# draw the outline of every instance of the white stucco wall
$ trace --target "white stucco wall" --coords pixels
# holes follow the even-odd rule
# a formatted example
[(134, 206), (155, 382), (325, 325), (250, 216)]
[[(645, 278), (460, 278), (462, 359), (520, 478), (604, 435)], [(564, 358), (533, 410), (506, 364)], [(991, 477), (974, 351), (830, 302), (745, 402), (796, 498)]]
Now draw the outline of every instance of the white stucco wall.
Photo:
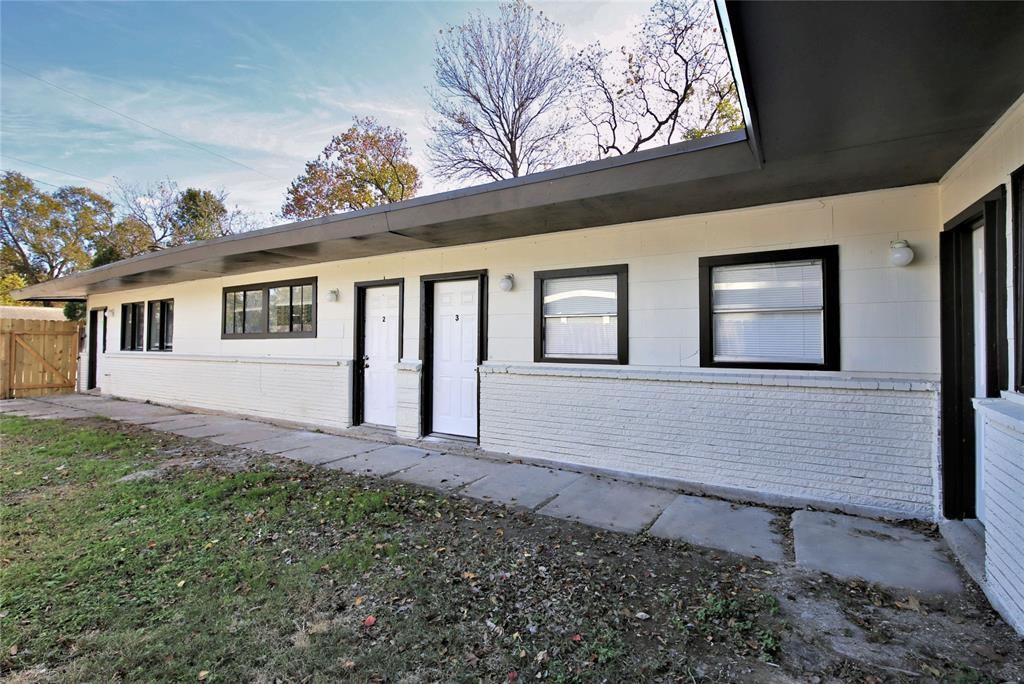
[[(936, 185), (925, 185), (502, 241), (298, 267), (93, 296), (89, 307), (106, 306), (117, 312), (109, 327), (108, 353), (100, 361), (98, 379), (102, 392), (339, 427), (348, 425), (351, 402), (347, 366), (329, 367), (331, 362), (350, 360), (353, 352), (354, 282), (405, 277), (404, 359), (415, 362), (419, 352), (420, 275), (478, 269), (489, 270), (488, 354), (490, 362), (533, 365), (533, 272), (539, 270), (620, 263), (629, 265), (630, 366), (624, 370), (697, 370), (711, 386), (728, 372), (699, 369), (698, 259), (702, 256), (831, 244), (840, 246), (841, 371), (796, 373), (811, 378), (936, 382), (939, 369), (938, 270), (939, 203)], [(906, 497), (827, 495), (827, 477), (815, 485), (797, 482), (787, 489), (762, 478), (763, 487), (805, 500), (851, 502), (901, 515), (929, 515), (934, 501), (937, 454), (934, 442), (934, 388), (900, 396), (896, 403), (855, 383), (827, 399), (834, 412), (814, 429), (822, 433), (843, 426), (842, 402), (877, 404), (876, 412), (923, 425), (923, 442), (904, 456), (868, 450), (845, 465), (840, 457), (830, 465), (866, 482), (879, 474), (853, 461), (888, 458), (915, 473), (914, 492)], [(318, 276), (318, 331), (315, 339), (227, 340), (220, 339), (222, 287), (310, 276)], [(164, 298), (175, 299), (174, 352), (119, 352), (120, 304)], [(714, 477), (709, 467), (683, 469), (684, 451), (641, 456), (637, 451), (621, 453), (620, 469), (643, 475), (664, 475), (699, 481)], [(414, 363), (398, 374), (399, 429), (405, 435), (416, 433), (419, 373)], [(902, 269), (888, 262), (889, 242), (897, 238), (908, 239), (917, 253), (914, 263)], [(483, 382), (482, 406), (493, 406), (501, 387)], [(549, 425), (554, 434), (571, 435), (576, 428), (569, 413), (563, 423)], [(497, 281), (508, 272), (517, 280), (512, 292), (501, 292)], [(299, 359), (316, 361), (300, 373), (287, 364)], [(907, 484), (891, 477), (878, 488), (901, 489)], [(628, 394), (638, 380), (620, 377), (617, 381)], [(700, 448), (701, 437), (689, 439), (686, 454)], [(740, 485), (751, 491), (759, 486), (756, 475)], [(330, 289), (340, 289), (340, 302), (326, 301)], [(707, 455), (691, 462), (711, 463), (714, 452), (709, 443)], [(727, 487), (729, 476), (724, 469), (715, 481)], [(756, 439), (750, 440), (751, 458), (759, 458)], [(490, 427), (484, 420), (482, 439), (488, 445)], [(739, 416), (723, 416), (719, 419), (743, 422)], [(264, 364), (243, 363), (259, 357)]]
[[(260, 272), (94, 296), (89, 299), (89, 307), (108, 306), (120, 316), (120, 303), (165, 298), (175, 298), (175, 354), (325, 358), (351, 358), (353, 345), (353, 282), (383, 278), (405, 277), (405, 358), (415, 358), (418, 353), (420, 275), (483, 268), (490, 270), (489, 359), (499, 361), (532, 362), (532, 275), (537, 270), (615, 263), (629, 264), (630, 363), (641, 366), (698, 367), (698, 260), (700, 256), (829, 244), (840, 245), (842, 369), (848, 371), (930, 374), (938, 372), (938, 198), (936, 186), (913, 187), (563, 233)], [(220, 289), (226, 286), (318, 275), (318, 333), (316, 339), (220, 340)], [(909, 239), (916, 252), (915, 262), (903, 269), (889, 266), (889, 241), (898, 238)], [(501, 292), (496, 282), (507, 272), (516, 275), (514, 291)], [(118, 350), (119, 318), (111, 320), (108, 351)], [(327, 291), (336, 288), (342, 293), (340, 302), (326, 302)]]

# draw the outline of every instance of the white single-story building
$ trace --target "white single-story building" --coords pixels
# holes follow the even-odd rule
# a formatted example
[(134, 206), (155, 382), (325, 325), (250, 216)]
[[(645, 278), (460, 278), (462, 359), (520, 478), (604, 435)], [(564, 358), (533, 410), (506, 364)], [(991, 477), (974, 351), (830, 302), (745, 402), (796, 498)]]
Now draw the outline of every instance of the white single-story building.
[(986, 541), (986, 592), (1013, 624), (1024, 630), (1024, 366), (1023, 355), (1024, 3), (855, 4), (725, 2), (718, 6), (745, 112), (745, 129), (696, 141), (351, 213), (295, 223), (148, 254), (27, 288), (21, 298), (85, 298), (90, 315), (83, 388), (109, 395), (254, 416), (343, 431), (367, 423), (411, 439), (431, 435), (476, 440), (485, 450), (645, 479), (747, 500), (834, 508), (861, 514), (928, 519), (970, 519)]

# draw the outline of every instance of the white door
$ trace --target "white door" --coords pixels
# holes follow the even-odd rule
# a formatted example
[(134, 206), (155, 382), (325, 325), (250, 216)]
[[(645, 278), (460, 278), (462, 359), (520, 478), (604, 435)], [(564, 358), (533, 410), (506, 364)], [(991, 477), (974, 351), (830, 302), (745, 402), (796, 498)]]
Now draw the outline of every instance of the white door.
[(433, 432), (472, 437), (477, 435), (478, 280), (438, 282), (434, 284), (432, 392), (432, 428)]
[[(975, 379), (974, 396), (979, 399), (987, 396), (986, 312), (985, 265), (984, 230), (979, 228), (972, 233), (973, 301), (974, 363), (974, 371)], [(980, 522), (985, 523), (984, 476), (984, 423), (980, 413), (975, 412), (975, 497), (976, 517)]]
[(367, 423), (388, 426), (396, 426), (396, 403), (395, 398), (397, 366), (399, 359), (399, 335), (400, 299), (398, 286), (369, 287), (365, 291), (364, 344), (363, 421)]

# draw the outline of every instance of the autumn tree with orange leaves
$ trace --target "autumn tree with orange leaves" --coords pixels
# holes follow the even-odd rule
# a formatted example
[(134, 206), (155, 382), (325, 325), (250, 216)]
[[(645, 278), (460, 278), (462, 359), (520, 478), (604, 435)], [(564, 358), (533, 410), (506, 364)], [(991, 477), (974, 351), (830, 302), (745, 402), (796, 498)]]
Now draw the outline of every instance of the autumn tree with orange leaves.
[(414, 197), (421, 185), (419, 171), (409, 160), (410, 152), (405, 133), (399, 129), (383, 125), (372, 117), (357, 118), (348, 130), (334, 137), (317, 158), (306, 163), (305, 171), (290, 184), (282, 211), (284, 217), (294, 219), (313, 218), (396, 202)]

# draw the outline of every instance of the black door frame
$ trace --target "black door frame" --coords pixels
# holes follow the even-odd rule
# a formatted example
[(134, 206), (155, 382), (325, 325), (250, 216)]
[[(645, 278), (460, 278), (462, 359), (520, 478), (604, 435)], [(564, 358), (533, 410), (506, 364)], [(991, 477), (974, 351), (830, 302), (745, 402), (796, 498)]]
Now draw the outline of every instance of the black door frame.
[(366, 291), (372, 288), (397, 286), (399, 291), (398, 354), (399, 362), (403, 355), (404, 317), (404, 278), (394, 278), (369, 281), (355, 282), (354, 287), (355, 316), (354, 327), (353, 374), (352, 426), (356, 426), (364, 423), (365, 366), (363, 360), (365, 353), (365, 313)]
[[(89, 330), (87, 386), (87, 391), (97, 388), (97, 367), (100, 350), (105, 353), (107, 332), (106, 307), (98, 307), (89, 310)], [(96, 334), (102, 319), (102, 336)], [(97, 345), (101, 339), (103, 345)]]
[(973, 261), (972, 234), (975, 229), (983, 230), (985, 253), (986, 395), (997, 398), (1008, 383), (1008, 361), (1006, 317), (1006, 284), (1004, 279), (1006, 272), (1006, 190), (1002, 185), (983, 197), (945, 224), (940, 239), (941, 389), (941, 451), (942, 511), (946, 519), (976, 518), (975, 475), (976, 442), (973, 398), (975, 383)]
[(478, 284), (477, 399), (477, 428), (476, 442), (480, 443), (480, 392), (479, 367), (487, 358), (488, 274), (487, 269), (425, 275), (421, 277), (420, 320), (420, 357), (422, 361), (420, 408), (421, 430), (424, 436), (432, 433), (433, 338), (434, 286), (436, 282), (451, 281), (477, 280)]

